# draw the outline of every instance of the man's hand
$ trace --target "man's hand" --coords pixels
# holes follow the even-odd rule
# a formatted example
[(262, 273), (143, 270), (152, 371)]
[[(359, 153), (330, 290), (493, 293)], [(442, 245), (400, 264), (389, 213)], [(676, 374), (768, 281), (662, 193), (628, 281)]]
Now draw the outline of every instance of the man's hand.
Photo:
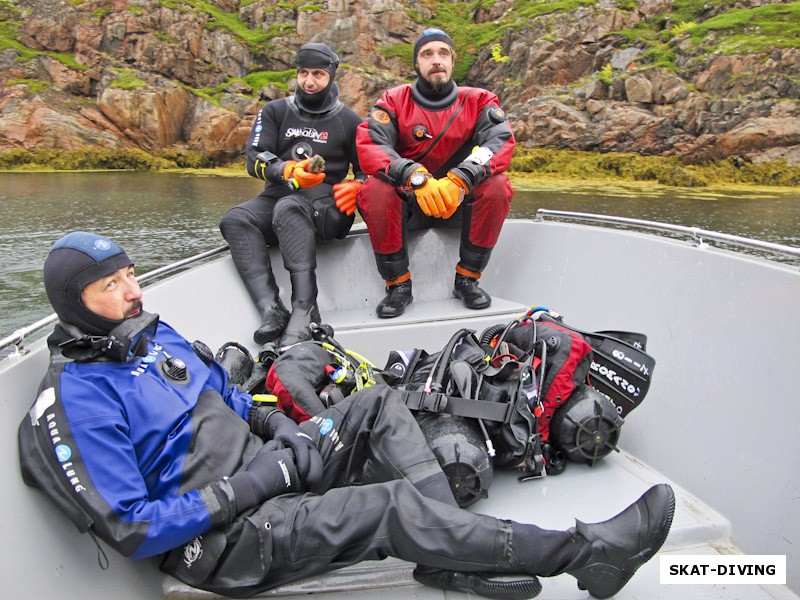
[(414, 190), (417, 202), (420, 208), (426, 215), (438, 218), (447, 213), (449, 207), (445, 195), (446, 194), (442, 180), (438, 180), (433, 178), (429, 178), (422, 187)]
[(266, 419), (266, 430), (269, 437), (274, 440), (283, 444), (293, 452), (298, 472), (307, 489), (312, 489), (322, 480), (323, 470), (323, 461), (313, 439), (307, 434), (289, 417), (279, 410), (274, 410)]
[(418, 204), (426, 215), (446, 219), (451, 217), (459, 207), (464, 196), (464, 190), (448, 177), (438, 179), (428, 179), (424, 186), (414, 191)]
[(337, 209), (349, 217), (355, 212), (356, 206), (357, 193), (364, 183), (356, 180), (350, 180), (333, 185), (334, 197)]
[(441, 218), (447, 219), (451, 217), (459, 207), (465, 195), (466, 191), (463, 182), (456, 176), (449, 174), (447, 177), (440, 179), (443, 198), (445, 199), (446, 209)]
[(310, 167), (314, 157), (298, 161), (288, 161), (284, 164), (283, 177), (287, 184), (294, 189), (313, 187), (323, 182), (325, 178), (325, 174), (324, 170), (316, 171)]
[(298, 492), (302, 490), (301, 481), (291, 452), (286, 449), (279, 449), (277, 443), (267, 442), (245, 467), (246, 468), (227, 479), (234, 493), (234, 500), (237, 512), (241, 512), (279, 495), (287, 493)]

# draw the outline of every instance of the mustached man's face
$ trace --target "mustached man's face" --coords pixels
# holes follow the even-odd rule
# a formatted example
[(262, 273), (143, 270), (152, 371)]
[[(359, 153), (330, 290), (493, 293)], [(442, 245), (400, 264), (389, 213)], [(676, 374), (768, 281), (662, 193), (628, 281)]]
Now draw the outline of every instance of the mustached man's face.
[(85, 307), (97, 315), (112, 320), (120, 320), (137, 315), (142, 309), (142, 292), (135, 275), (134, 266), (127, 266), (116, 271), (85, 286), (81, 295), (81, 299)]
[(300, 68), (297, 73), (297, 84), (306, 94), (313, 94), (323, 90), (327, 87), (330, 81), (330, 73), (324, 69), (314, 68)]
[(455, 56), (449, 45), (441, 41), (432, 41), (422, 46), (419, 51), (417, 57), (417, 65), (420, 75), (435, 89), (442, 89), (451, 81)]

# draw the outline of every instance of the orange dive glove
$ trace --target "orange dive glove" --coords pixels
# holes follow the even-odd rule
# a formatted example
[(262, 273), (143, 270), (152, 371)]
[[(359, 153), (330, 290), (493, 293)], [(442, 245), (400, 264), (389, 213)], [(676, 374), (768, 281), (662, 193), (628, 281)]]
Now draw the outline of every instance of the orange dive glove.
[(440, 181), (435, 179), (430, 175), (425, 167), (419, 166), (411, 175), (408, 180), (408, 184), (412, 189), (417, 201), (418, 205), (425, 215), (439, 218), (446, 210), (446, 206)]
[(441, 216), (445, 219), (449, 218), (453, 215), (460, 205), (468, 190), (468, 186), (456, 175), (448, 172), (447, 177), (439, 179), (442, 185), (443, 198), (445, 198), (446, 210)]
[(364, 183), (356, 180), (348, 180), (350, 181), (341, 182), (333, 185), (333, 190), (336, 208), (349, 217), (355, 212), (356, 206), (357, 193)]
[(323, 182), (325, 178), (325, 172), (320, 170), (317, 174), (309, 170), (309, 164), (313, 158), (308, 158), (301, 161), (287, 161), (284, 166), (283, 175), (285, 182), (293, 189), (313, 187)]
[(449, 211), (449, 206), (443, 182), (434, 178), (430, 178), (421, 188), (414, 190), (418, 205), (426, 215), (439, 218), (445, 215)]

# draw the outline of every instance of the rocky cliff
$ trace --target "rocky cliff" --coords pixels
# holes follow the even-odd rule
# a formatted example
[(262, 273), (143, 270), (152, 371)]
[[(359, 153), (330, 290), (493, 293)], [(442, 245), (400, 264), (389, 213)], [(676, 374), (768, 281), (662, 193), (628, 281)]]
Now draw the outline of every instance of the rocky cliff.
[(440, 25), (455, 38), (458, 54), (457, 82), (489, 88), (499, 95), (521, 146), (676, 155), (689, 162), (733, 156), (755, 161), (781, 159), (800, 165), (800, 42), (798, 35), (800, 3), (765, 0), (478, 0), (471, 2), (332, 0), (317, 2), (261, 0), (0, 0), (0, 150), (46, 148), (69, 150), (90, 146), (118, 149), (191, 149), (223, 159), (239, 155), (257, 109), (267, 100), (288, 94), (293, 86), (293, 55), (306, 41), (326, 41), (343, 58), (338, 77), (343, 99), (363, 116), (385, 88), (412, 79), (411, 45), (423, 26)]

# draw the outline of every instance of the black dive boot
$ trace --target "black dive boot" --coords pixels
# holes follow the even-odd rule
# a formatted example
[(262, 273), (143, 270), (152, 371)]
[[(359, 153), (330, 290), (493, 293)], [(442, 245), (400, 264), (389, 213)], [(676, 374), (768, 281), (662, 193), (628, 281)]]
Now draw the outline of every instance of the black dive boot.
[(317, 287), (314, 269), (290, 274), (292, 286), (292, 312), (280, 341), (281, 348), (311, 339), (312, 335), (310, 323), (320, 324), (320, 315), (316, 301), (317, 293)]
[(283, 332), (289, 322), (290, 314), (278, 297), (274, 304), (269, 304), (266, 302), (257, 304), (262, 317), (262, 325), (253, 333), (253, 339), (257, 344), (262, 345), (277, 340)]
[(249, 212), (234, 207), (220, 221), (220, 230), (228, 243), (234, 263), (247, 291), (260, 313), (262, 324), (253, 334), (254, 341), (260, 345), (275, 341), (279, 338), (289, 320), (289, 312), (280, 300), (279, 289), (273, 274), (268, 248), (257, 223)]
[(453, 293), (454, 297), (461, 299), (464, 306), (470, 309), (484, 309), (490, 306), (492, 300), (489, 294), (479, 287), (478, 283), (478, 279), (466, 276), (456, 272)]
[(636, 571), (656, 554), (666, 539), (670, 529), (674, 513), (675, 499), (673, 489), (668, 484), (660, 484), (652, 487), (635, 502), (615, 517), (600, 523), (588, 524), (578, 521), (573, 533), (578, 539), (582, 538), (592, 544), (589, 556), (579, 559), (580, 566), (568, 565), (565, 571), (577, 579), (579, 588), (588, 591), (594, 598), (607, 598), (619, 593)]
[(410, 279), (409, 280), (386, 287), (386, 295), (379, 303), (376, 309), (376, 313), (379, 318), (393, 318), (403, 314), (407, 305), (413, 301), (412, 288), (412, 283)]
[(418, 582), (431, 587), (444, 590), (471, 593), (487, 598), (498, 600), (527, 600), (538, 595), (542, 588), (541, 584), (535, 576), (521, 579), (510, 580), (502, 579), (490, 579), (496, 575), (433, 569), (417, 565), (412, 574), (413, 578)]

